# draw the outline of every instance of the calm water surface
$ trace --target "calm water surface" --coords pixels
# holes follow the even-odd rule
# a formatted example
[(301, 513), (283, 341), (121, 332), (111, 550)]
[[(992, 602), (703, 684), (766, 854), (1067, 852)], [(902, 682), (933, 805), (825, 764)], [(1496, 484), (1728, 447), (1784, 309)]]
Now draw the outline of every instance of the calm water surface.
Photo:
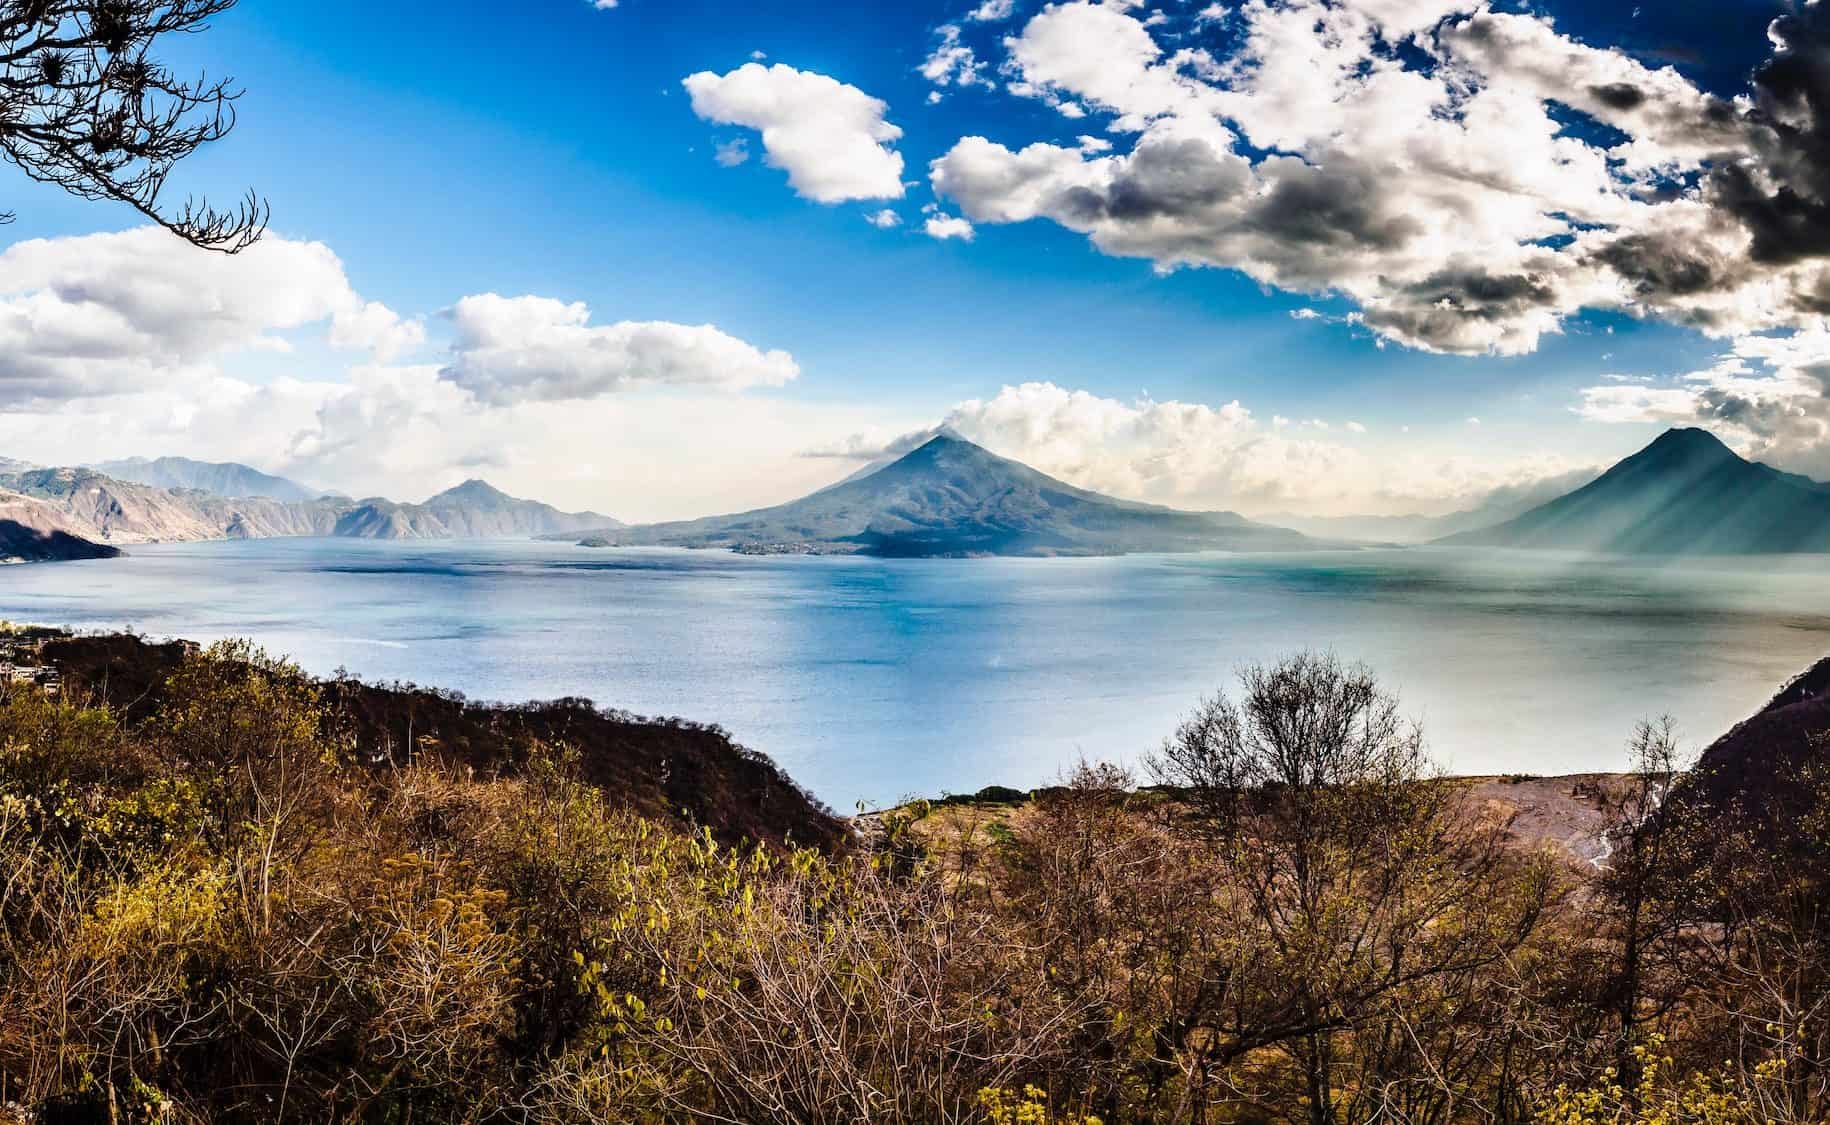
[(1440, 549), (1243, 557), (1213, 555), (1082, 560), (897, 561), (781, 558), (660, 550), (599, 551), (537, 542), (377, 543), (336, 539), (142, 546), (120, 561), (0, 568), (0, 617), (196, 638), (249, 637), (321, 674), (343, 668), (369, 679), (408, 679), (502, 701), (582, 694), (608, 706), (719, 722), (842, 810), (856, 802), (1047, 781), (1080, 756), (1131, 760), (1155, 746), (1199, 696), (1227, 684), (1239, 666), (1311, 646), (1372, 665), (1424, 725), (1436, 756), (1457, 772), (1565, 772), (1618, 767), (1634, 720), (1670, 712), (1695, 750), (1766, 701), (1783, 681), (1830, 652), (1830, 558), (1668, 566)]

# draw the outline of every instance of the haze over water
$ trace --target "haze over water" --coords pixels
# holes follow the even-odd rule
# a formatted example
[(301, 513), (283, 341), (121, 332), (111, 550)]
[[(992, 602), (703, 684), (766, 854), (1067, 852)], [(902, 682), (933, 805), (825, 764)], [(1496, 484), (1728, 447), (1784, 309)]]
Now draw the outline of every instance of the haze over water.
[(322, 675), (344, 668), (367, 679), (406, 679), (497, 701), (584, 695), (605, 706), (719, 723), (844, 812), (856, 802), (1048, 782), (1079, 757), (1133, 760), (1156, 745), (1203, 693), (1228, 685), (1241, 664), (1316, 647), (1371, 665), (1422, 722), (1435, 756), (1456, 773), (1561, 773), (1620, 768), (1633, 722), (1667, 712), (1677, 718), (1690, 750), (1700, 749), (1830, 649), (1830, 559), (1722, 560), (1676, 564), (1431, 549), (1236, 557), (1209, 555), (1047, 560), (899, 561), (839, 558), (754, 558), (711, 552), (585, 549), (537, 542), (378, 542), (300, 539), (137, 547), (126, 559), (0, 571), (0, 617), (90, 628), (130, 626), (153, 636), (248, 637)]

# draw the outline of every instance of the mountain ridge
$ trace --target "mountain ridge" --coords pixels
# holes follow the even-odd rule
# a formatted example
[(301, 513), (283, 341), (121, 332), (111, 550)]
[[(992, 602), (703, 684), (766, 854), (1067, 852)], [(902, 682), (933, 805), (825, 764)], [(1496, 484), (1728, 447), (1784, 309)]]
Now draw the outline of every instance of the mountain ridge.
[(116, 480), (172, 490), (196, 490), (227, 498), (260, 498), (299, 503), (312, 501), (326, 495), (325, 491), (236, 462), (206, 462), (183, 457), (166, 456), (152, 459), (140, 457), (101, 462), (85, 466)]
[[(477, 479), (432, 497), (425, 504), (402, 504), (378, 497), (358, 501), (329, 494), (302, 501), (288, 501), (259, 496), (227, 497), (205, 489), (163, 487), (118, 479), (90, 467), (59, 467), (0, 473), (0, 487), (39, 507), (24, 509), (33, 518), (20, 521), (23, 529), (71, 535), (116, 554), (115, 546), (145, 543), (293, 537), (337, 537), (387, 539), (432, 539), (522, 537), (604, 526), (615, 521), (593, 512), (566, 513), (542, 502), (517, 499)], [(42, 561), (55, 561), (52, 553), (41, 549)]]

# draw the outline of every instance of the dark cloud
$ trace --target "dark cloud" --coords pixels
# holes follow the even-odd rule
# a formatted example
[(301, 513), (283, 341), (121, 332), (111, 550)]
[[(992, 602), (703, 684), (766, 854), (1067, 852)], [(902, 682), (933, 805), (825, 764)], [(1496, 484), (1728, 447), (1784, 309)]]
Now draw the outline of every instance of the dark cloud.
[(1392, 297), (1365, 309), (1365, 324), (1411, 344), (1443, 351), (1469, 351), (1469, 340), (1487, 338), (1483, 326), (1513, 323), (1559, 305), (1559, 294), (1554, 284), (1545, 276), (1532, 273), (1491, 273), (1475, 269), (1451, 269), (1440, 271), (1421, 282), (1399, 286)]
[(1710, 199), (1743, 222), (1753, 238), (1752, 257), (1763, 264), (1784, 265), (1830, 254), (1830, 6), (1815, 2), (1774, 21), (1769, 34), (1777, 45), (1773, 55), (1753, 74), (1754, 108), (1749, 115), (1755, 152), (1748, 158), (1722, 163), (1710, 178)]
[(1645, 103), (1647, 96), (1638, 86), (1628, 83), (1613, 83), (1601, 85), (1591, 86), (1589, 92), (1599, 102), (1613, 110), (1626, 111), (1636, 109)]
[(1286, 165), (1270, 193), (1253, 210), (1244, 223), (1246, 228), (1284, 243), (1320, 247), (1346, 247), (1383, 251), (1396, 249), (1423, 232), (1422, 223), (1400, 210), (1391, 209), (1391, 186), (1369, 172), (1335, 166), (1325, 170), (1307, 164), (1298, 169)]
[(1127, 174), (1114, 184), (1104, 204), (1105, 215), (1117, 220), (1143, 220), (1161, 216), (1174, 216), (1217, 206), (1237, 196), (1249, 183), (1249, 175), (1239, 160), (1218, 156), (1211, 145), (1192, 139), (1166, 138), (1139, 145), (1127, 167)]
[(1658, 302), (1673, 297), (1693, 296), (1739, 282), (1746, 274), (1740, 266), (1704, 243), (1659, 234), (1637, 234), (1620, 237), (1595, 252), (1592, 259), (1608, 266), (1631, 284), (1640, 300)]
[(1487, 318), (1503, 318), (1516, 314), (1520, 309), (1555, 304), (1556, 289), (1540, 275), (1530, 274), (1495, 275), (1476, 270), (1444, 270), (1404, 289), (1405, 296), (1415, 303), (1432, 307), (1450, 309), (1465, 315)]

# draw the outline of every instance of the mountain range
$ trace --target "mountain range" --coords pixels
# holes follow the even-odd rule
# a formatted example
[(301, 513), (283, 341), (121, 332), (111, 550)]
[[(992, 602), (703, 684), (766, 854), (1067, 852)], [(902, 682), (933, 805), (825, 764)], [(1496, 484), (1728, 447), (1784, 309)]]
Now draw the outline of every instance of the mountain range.
[(1541, 503), (1545, 487), (1502, 492), (1469, 512), (1435, 518), (1308, 521), (1299, 531), (1225, 512), (1194, 512), (1123, 500), (1072, 486), (943, 430), (907, 453), (871, 464), (842, 481), (787, 504), (736, 514), (631, 527), (593, 512), (567, 513), (472, 480), (416, 504), (325, 494), (245, 466), (167, 458), (106, 463), (107, 468), (146, 479), (134, 482), (98, 468), (40, 468), (0, 459), (0, 562), (109, 557), (123, 544), (214, 539), (319, 536), (384, 539), (523, 537), (578, 540), (589, 546), (664, 546), (729, 549), (747, 553), (864, 554), (887, 557), (1078, 556), (1150, 552), (1306, 550), (1350, 545), (1350, 540), (1428, 540), (1436, 545), (1568, 550), (1664, 556), (1830, 553), (1830, 486), (1743, 459), (1707, 431), (1678, 428), (1585, 484)]
[(896, 459), (791, 503), (738, 514), (618, 529), (598, 529), (590, 542), (596, 545), (647, 545), (733, 549), (748, 553), (864, 554), (888, 557), (1077, 556), (1149, 552), (1302, 550), (1326, 545), (1301, 533), (1254, 522), (1228, 512), (1192, 512), (1121, 500), (1077, 488), (945, 432)]
[(543, 503), (511, 497), (482, 481), (471, 480), (418, 504), (403, 504), (380, 498), (357, 500), (327, 494), (296, 501), (260, 495), (227, 495), (214, 489), (289, 492), (302, 486), (238, 465), (213, 465), (173, 458), (154, 462), (127, 462), (144, 474), (194, 482), (180, 488), (125, 480), (91, 467), (29, 468), (0, 472), (0, 561), (57, 561), (115, 556), (120, 545), (160, 542), (319, 536), (383, 539), (428, 539), (529, 536), (616, 525), (616, 521), (594, 512), (566, 513)]
[(1711, 433), (1698, 429), (1672, 429), (1586, 486), (1503, 523), (1439, 540), (1444, 545), (1548, 549), (1649, 555), (1738, 555), (1830, 552), (1830, 486), (1741, 458)]

